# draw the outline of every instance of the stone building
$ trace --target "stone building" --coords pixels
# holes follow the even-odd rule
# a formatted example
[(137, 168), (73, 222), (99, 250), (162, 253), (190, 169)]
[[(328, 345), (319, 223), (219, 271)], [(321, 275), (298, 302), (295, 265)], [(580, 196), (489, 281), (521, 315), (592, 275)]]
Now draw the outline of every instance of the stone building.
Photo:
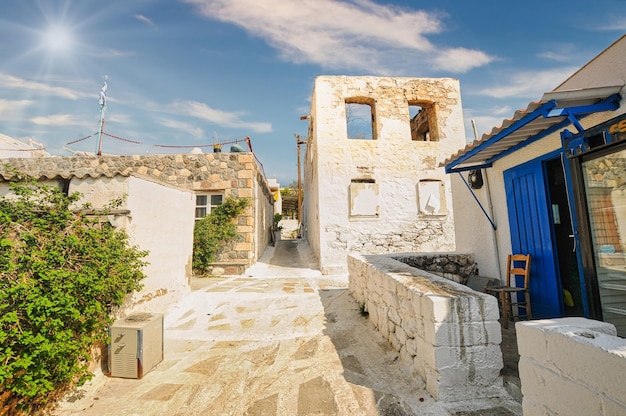
[(316, 77), (312, 98), (305, 164), (304, 232), (314, 253), (318, 257), (320, 269), (326, 274), (346, 272), (347, 253), (429, 252), (454, 250), (454, 230), (449, 180), (439, 165), (449, 154), (464, 146), (465, 140), (459, 82), (453, 79), (328, 76)]
[(189, 292), (189, 281), (192, 275), (191, 263), (193, 244), (193, 232), (195, 220), (209, 213), (211, 208), (227, 197), (250, 198), (253, 202), (238, 219), (238, 231), (241, 237), (227, 248), (215, 264), (215, 273), (240, 274), (258, 259), (268, 244), (273, 212), (273, 199), (266, 180), (251, 153), (213, 153), (164, 155), (22, 158), (0, 159), (0, 194), (9, 192), (7, 181), (12, 179), (16, 170), (41, 181), (58, 186), (67, 193), (80, 192), (83, 196), (81, 202), (89, 202), (95, 209), (103, 207), (114, 199), (124, 197), (124, 203), (109, 216), (111, 222), (126, 229), (133, 243), (150, 252), (143, 291), (134, 295), (131, 307), (136, 310), (166, 306)]

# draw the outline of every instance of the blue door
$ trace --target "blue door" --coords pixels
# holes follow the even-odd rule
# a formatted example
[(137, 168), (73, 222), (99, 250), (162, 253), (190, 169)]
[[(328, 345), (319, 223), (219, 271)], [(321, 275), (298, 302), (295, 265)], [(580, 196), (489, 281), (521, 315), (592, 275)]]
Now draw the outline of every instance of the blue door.
[(529, 285), (533, 319), (549, 318), (562, 316), (562, 304), (561, 286), (555, 262), (555, 255), (551, 232), (551, 222), (547, 192), (544, 177), (542, 160), (537, 159), (510, 169), (504, 172), (504, 177), (513, 253), (528, 253), (532, 255), (530, 284)]

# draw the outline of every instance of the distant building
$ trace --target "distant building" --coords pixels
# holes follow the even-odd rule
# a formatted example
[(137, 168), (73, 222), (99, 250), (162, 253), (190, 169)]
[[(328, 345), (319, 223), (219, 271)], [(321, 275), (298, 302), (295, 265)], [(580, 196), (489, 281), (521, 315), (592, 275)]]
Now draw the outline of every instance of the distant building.
[(0, 159), (5, 158), (10, 158), (14, 157), (18, 158), (33, 157), (39, 157), (48, 156), (48, 153), (43, 150), (43, 146), (34, 142), (31, 138), (29, 144), (24, 143), (3, 134), (0, 134)]
[(330, 76), (316, 77), (309, 117), (310, 122), (305, 161), (304, 233), (318, 259), (321, 271), (326, 274), (346, 272), (347, 252), (369, 253), (450, 251), (455, 249), (450, 182), (440, 163), (451, 153), (464, 146), (465, 138), (459, 82), (455, 79)]

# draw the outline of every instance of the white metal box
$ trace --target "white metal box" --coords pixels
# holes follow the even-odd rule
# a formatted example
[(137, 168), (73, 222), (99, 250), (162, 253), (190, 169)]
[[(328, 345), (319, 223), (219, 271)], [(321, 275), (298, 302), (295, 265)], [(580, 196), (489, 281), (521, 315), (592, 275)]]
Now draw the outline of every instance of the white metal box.
[(129, 378), (141, 378), (163, 360), (163, 315), (155, 313), (136, 313), (115, 322), (110, 329), (110, 342), (108, 350), (110, 375), (114, 377)]

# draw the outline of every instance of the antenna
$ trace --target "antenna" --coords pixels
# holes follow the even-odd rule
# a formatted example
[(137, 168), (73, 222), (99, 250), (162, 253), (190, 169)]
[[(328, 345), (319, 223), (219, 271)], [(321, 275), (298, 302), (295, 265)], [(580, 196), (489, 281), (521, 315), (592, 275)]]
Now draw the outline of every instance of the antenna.
[(100, 123), (99, 127), (96, 154), (101, 157), (102, 154), (102, 137), (104, 121), (104, 116), (106, 108), (106, 95), (108, 87), (108, 77), (106, 74), (104, 78), (104, 83), (102, 87), (99, 95), (100, 111)]

